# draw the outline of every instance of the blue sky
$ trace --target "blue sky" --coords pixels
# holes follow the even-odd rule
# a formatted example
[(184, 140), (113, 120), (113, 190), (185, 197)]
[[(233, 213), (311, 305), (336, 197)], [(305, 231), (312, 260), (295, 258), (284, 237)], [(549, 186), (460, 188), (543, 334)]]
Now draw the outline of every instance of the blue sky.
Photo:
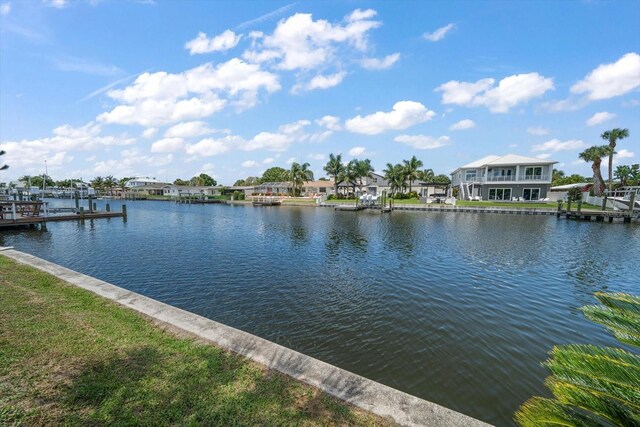
[(640, 163), (640, 30), (640, 3), (636, 1), (447, 2), (353, 1), (296, 2), (262, 1), (205, 2), (201, 1), (10, 1), (0, 0), (0, 148), (8, 151), (3, 160), (12, 167), (0, 176), (2, 182), (26, 174), (42, 174), (45, 160), (54, 179), (114, 175), (118, 177), (140, 175), (171, 181), (205, 172), (227, 185), (272, 166), (288, 167), (290, 161), (309, 162), (319, 178), (329, 153), (342, 153), (345, 159), (369, 157), (377, 170), (415, 155), (438, 173), (449, 173), (459, 165), (490, 154), (512, 153), (554, 159), (565, 172), (590, 174), (590, 166), (578, 161), (577, 154), (589, 145), (601, 144), (600, 133), (615, 127), (628, 127), (632, 136), (618, 144), (618, 164)]

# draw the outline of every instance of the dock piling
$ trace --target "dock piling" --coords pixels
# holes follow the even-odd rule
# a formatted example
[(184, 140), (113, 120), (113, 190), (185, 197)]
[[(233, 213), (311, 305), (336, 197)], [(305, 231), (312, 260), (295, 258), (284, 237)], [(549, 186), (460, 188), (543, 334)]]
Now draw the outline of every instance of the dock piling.
[(110, 209), (110, 205), (111, 204), (107, 203), (106, 202), (105, 207), (106, 212), (110, 212), (111, 211)]
[(126, 204), (123, 204), (122, 207), (122, 214), (124, 219), (128, 218), (127, 217), (127, 209)]

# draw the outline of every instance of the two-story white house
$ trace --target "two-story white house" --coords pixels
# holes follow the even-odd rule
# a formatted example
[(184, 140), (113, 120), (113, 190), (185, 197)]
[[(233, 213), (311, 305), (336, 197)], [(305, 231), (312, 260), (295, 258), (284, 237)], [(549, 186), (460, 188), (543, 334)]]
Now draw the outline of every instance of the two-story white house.
[(162, 182), (154, 178), (146, 177), (135, 177), (126, 182), (125, 187), (129, 188), (136, 187), (140, 187), (152, 185), (163, 184)]
[(458, 198), (462, 200), (494, 200), (498, 201), (525, 200), (539, 200), (547, 198), (547, 194), (551, 186), (553, 166), (557, 161), (529, 157), (512, 154), (508, 154), (504, 156), (491, 155), (457, 168), (452, 174), (452, 186), (458, 188)]

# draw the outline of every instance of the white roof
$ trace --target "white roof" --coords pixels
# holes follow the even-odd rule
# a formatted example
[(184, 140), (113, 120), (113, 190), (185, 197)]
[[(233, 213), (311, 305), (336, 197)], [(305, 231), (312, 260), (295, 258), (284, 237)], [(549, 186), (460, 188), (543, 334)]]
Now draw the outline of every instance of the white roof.
[(558, 162), (547, 159), (543, 159), (512, 154), (508, 154), (504, 156), (490, 155), (462, 166), (455, 170), (470, 168), (477, 168), (487, 166), (500, 166), (523, 165), (523, 164), (530, 165), (534, 165), (538, 164), (543, 165), (552, 164)]

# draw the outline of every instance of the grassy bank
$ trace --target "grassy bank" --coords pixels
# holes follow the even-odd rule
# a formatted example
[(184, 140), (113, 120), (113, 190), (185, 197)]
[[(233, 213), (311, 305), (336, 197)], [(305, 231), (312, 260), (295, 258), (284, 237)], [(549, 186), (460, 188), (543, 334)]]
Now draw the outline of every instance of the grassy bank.
[(383, 421), (327, 396), (315, 389), (209, 344), (165, 330), (138, 314), (30, 267), (20, 265), (0, 255), (0, 396), (0, 425), (292, 425), (384, 425)]

